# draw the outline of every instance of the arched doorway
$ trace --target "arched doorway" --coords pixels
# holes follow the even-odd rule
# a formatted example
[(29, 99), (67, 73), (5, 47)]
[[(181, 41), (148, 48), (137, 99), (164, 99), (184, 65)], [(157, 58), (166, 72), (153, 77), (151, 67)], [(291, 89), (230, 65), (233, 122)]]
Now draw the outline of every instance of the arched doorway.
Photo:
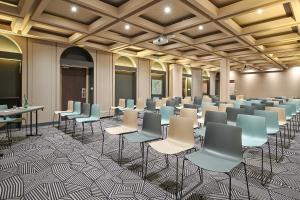
[(182, 95), (183, 97), (190, 96), (191, 96), (192, 84), (192, 76), (191, 71), (189, 67), (184, 66), (183, 68), (182, 75)]
[(134, 61), (130, 58), (126, 56), (120, 56), (120, 57), (116, 59), (115, 66), (115, 105), (118, 105), (118, 102), (120, 98), (137, 100), (136, 99), (136, 65)]
[(92, 57), (87, 50), (80, 47), (74, 46), (75, 47), (70, 47), (65, 50), (62, 54), (60, 59), (61, 73), (61, 104), (63, 110), (67, 108), (67, 101), (70, 100), (91, 103), (93, 103), (94, 95), (94, 65)]
[(166, 97), (166, 71), (165, 66), (161, 63), (157, 62), (153, 62), (151, 66), (151, 97), (157, 97), (159, 98)]
[(0, 35), (0, 92), (0, 104), (6, 104), (10, 107), (17, 106), (22, 106), (22, 53), (18, 45), (12, 40), (6, 36)]

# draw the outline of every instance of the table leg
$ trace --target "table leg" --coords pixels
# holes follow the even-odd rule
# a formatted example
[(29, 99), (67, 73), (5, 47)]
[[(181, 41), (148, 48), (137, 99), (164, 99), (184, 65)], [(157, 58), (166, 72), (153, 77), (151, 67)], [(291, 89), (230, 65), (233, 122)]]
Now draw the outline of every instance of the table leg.
[(36, 128), (35, 126), (36, 130), (36, 137), (38, 134), (38, 110), (36, 110)]
[(32, 136), (32, 110), (30, 113), (30, 134), (26, 136)]

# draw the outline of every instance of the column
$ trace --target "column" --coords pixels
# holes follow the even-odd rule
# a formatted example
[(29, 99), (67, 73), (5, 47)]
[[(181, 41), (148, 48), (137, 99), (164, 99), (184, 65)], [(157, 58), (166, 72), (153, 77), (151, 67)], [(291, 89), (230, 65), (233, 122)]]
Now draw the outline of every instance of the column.
[(182, 66), (180, 65), (175, 64), (171, 64), (169, 67), (169, 96), (172, 97), (181, 97), (182, 95)]
[(225, 102), (229, 100), (229, 87), (230, 67), (229, 60), (227, 59), (222, 59), (220, 62), (220, 100), (223, 102)]
[(192, 71), (192, 97), (198, 96), (202, 97), (202, 69), (200, 69), (192, 68), (191, 73)]
[(215, 86), (216, 82), (216, 72), (210, 72), (210, 89), (209, 94), (211, 95), (215, 95), (216, 93), (216, 84)]

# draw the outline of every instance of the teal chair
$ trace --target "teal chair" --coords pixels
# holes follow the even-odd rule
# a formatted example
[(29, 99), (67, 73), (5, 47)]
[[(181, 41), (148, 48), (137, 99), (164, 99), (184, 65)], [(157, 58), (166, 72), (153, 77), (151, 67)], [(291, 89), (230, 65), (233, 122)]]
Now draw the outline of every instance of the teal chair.
[[(8, 139), (9, 143), (12, 143), (11, 134), (11, 124), (14, 123), (15, 123), (16, 118), (6, 117), (5, 118), (1, 117), (0, 118), (0, 127), (5, 127), (6, 129), (6, 135)], [(6, 110), (8, 109), (7, 105), (0, 105), (0, 111)], [(27, 126), (26, 129), (27, 131)]]
[[(94, 134), (92, 123), (98, 122), (100, 123), (100, 127), (103, 139), (103, 143), (104, 141), (104, 133), (101, 121), (100, 108), (101, 107), (97, 104), (92, 104), (91, 109), (91, 115), (88, 117), (80, 118), (76, 118), (76, 123), (81, 123), (82, 125), (82, 140), (83, 138), (83, 137), (85, 129), (85, 123), (89, 123), (92, 131), (92, 134)], [(102, 146), (102, 153), (103, 151), (103, 144)]]
[(161, 125), (163, 128), (166, 136), (167, 132), (167, 128), (169, 124), (170, 119), (175, 113), (175, 108), (170, 106), (162, 106), (160, 110), (161, 118)]
[[(293, 109), (291, 105), (285, 104), (280, 104), (279, 107), (281, 107), (285, 109), (286, 113), (286, 118), (287, 124), (288, 128), (287, 126), (289, 141), (290, 139), (293, 139), (292, 134), (292, 123), (293, 113)], [(295, 135), (295, 129), (294, 131), (294, 137)], [(290, 144), (290, 140), (289, 142), (289, 146)]]
[(130, 143), (140, 143), (141, 150), (142, 156), (142, 177), (144, 174), (144, 158), (145, 152), (144, 150), (146, 141), (147, 142), (149, 142), (162, 139), (163, 135), (162, 136), (161, 125), (161, 115), (156, 113), (150, 112), (145, 112), (144, 114), (143, 121), (142, 130), (134, 133), (130, 133), (125, 135), (125, 139)]
[[(199, 151), (189, 154), (184, 157), (182, 168), (182, 173), (181, 190), (180, 195), (183, 199), (183, 184), (185, 161), (189, 161), (197, 166), (203, 182), (203, 174), (202, 169), (217, 172), (221, 172), (227, 174), (229, 177), (229, 198), (230, 200), (232, 195), (231, 188), (231, 177), (230, 172), (236, 167), (242, 163), (244, 167), (244, 173), (245, 173), (248, 196), (250, 200), (250, 195), (249, 190), (247, 174), (246, 165), (243, 161), (242, 141), (241, 136), (242, 129), (241, 128), (219, 123), (208, 122), (206, 130), (205, 139), (203, 147)], [(190, 194), (191, 191), (187, 191), (186, 194)], [(197, 188), (195, 186), (193, 189)]]
[(244, 101), (234, 101), (233, 103), (233, 107), (236, 108), (240, 108), (241, 105), (244, 105)]
[[(239, 114), (237, 118), (237, 122), (236, 125), (241, 128), (242, 128), (242, 144), (245, 148), (249, 149), (250, 148), (257, 148), (261, 149), (262, 153), (261, 172), (261, 181), (262, 185), (265, 185), (269, 178), (271, 178), (273, 172), (272, 169), (272, 164), (270, 150), (270, 145), (268, 141), (267, 132), (266, 121), (265, 117), (251, 115)], [(268, 145), (269, 157), (271, 173), (267, 176), (265, 182), (264, 181), (263, 160), (264, 156), (264, 152), (262, 147), (266, 142)]]
[(297, 103), (293, 102), (287, 102), (286, 105), (288, 105), (292, 113), (292, 121), (293, 125), (294, 133), (293, 139), (295, 136), (295, 132), (298, 131), (298, 127), (297, 125), (298, 121), (297, 117), (298, 119), (297, 114)]
[[(88, 103), (83, 103), (82, 106), (81, 110), (81, 114), (77, 115), (70, 115), (66, 116), (66, 121), (68, 120), (72, 120), (73, 122), (73, 130), (72, 134), (75, 134), (76, 119), (79, 118), (85, 118), (90, 117), (91, 113), (91, 105)], [(65, 128), (65, 133), (67, 133), (67, 122)]]
[(127, 109), (134, 109), (134, 100), (132, 99), (127, 99), (126, 104)]
[[(63, 119), (64, 117), (65, 121), (65, 127), (67, 127), (67, 116), (78, 115), (82, 114), (81, 113), (81, 102), (75, 101), (77, 102), (74, 102), (73, 112), (67, 113), (61, 113), (61, 118)], [(60, 128), (60, 124), (59, 127), (57, 128)]]
[[(269, 135), (275, 135), (276, 139), (276, 147), (275, 151), (276, 155), (276, 161), (278, 162), (282, 159), (284, 155), (283, 150), (282, 136), (279, 124), (278, 115), (278, 113), (276, 112), (267, 111), (259, 110), (255, 110), (254, 113), (254, 115), (258, 116), (265, 117), (266, 121), (267, 133)], [(281, 156), (278, 160), (278, 141), (277, 136), (278, 132), (280, 134), (281, 150)]]

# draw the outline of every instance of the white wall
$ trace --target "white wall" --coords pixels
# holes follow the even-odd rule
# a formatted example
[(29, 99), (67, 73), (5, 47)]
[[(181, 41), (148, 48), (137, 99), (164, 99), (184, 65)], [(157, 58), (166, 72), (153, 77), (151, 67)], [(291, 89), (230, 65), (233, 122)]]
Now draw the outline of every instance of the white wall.
[(300, 66), (298, 67), (293, 67), (283, 72), (279, 72), (257, 73), (246, 74), (238, 73), (231, 73), (231, 76), (236, 79), (236, 93), (241, 94), (245, 94), (247, 98), (252, 97), (261, 97), (284, 96), (293, 96), (300, 97)]

